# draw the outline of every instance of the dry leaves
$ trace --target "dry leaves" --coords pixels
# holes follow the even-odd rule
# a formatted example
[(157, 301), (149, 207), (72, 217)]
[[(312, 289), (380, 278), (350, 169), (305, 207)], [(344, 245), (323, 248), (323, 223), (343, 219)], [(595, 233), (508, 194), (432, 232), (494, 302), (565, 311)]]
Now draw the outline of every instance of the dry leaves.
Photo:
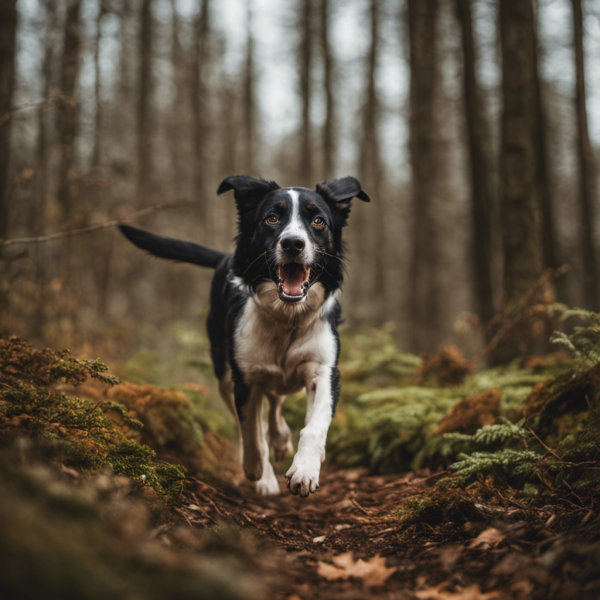
[(351, 552), (347, 552), (333, 558), (333, 565), (320, 561), (318, 563), (318, 574), (328, 580), (347, 579), (352, 577), (360, 579), (369, 587), (383, 585), (387, 580), (397, 569), (394, 567), (388, 568), (384, 557), (377, 555), (366, 561), (359, 559), (355, 561)]
[(482, 593), (479, 586), (475, 584), (465, 588), (457, 587), (455, 591), (446, 591), (443, 589), (447, 584), (445, 583), (438, 586), (424, 590), (414, 592), (419, 600), (498, 600), (501, 596), (496, 592)]
[(492, 528), (488, 528), (481, 533), (474, 539), (470, 542), (469, 547), (472, 548), (489, 549), (490, 547), (498, 545), (504, 538), (504, 536), (498, 529)]

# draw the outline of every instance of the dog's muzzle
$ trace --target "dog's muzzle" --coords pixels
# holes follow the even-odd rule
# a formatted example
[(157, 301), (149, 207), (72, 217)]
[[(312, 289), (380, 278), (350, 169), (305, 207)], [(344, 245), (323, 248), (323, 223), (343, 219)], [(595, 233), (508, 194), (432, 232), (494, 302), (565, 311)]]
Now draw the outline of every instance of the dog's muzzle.
[(280, 299), (286, 302), (297, 302), (303, 299), (309, 290), (310, 268), (302, 264), (294, 262), (289, 262), (279, 266), (277, 270), (278, 280), (278, 291)]

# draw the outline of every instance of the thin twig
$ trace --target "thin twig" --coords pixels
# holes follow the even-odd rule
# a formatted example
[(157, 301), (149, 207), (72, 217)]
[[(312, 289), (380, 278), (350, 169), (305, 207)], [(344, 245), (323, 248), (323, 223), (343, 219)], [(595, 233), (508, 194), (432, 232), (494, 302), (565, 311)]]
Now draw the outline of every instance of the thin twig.
[(527, 428), (530, 432), (536, 439), (546, 450), (548, 452), (561, 462), (562, 462), (562, 458), (559, 456), (541, 440), (529, 425), (527, 425)]
[(177, 201), (160, 204), (137, 211), (119, 219), (115, 219), (94, 225), (52, 234), (45, 236), (29, 238), (20, 238), (9, 240), (0, 240), (0, 247), (21, 244), (32, 244), (43, 243), (54, 240), (88, 233), (108, 228), (111, 228), (122, 223), (148, 215), (158, 211), (191, 206), (193, 202), (186, 200)]

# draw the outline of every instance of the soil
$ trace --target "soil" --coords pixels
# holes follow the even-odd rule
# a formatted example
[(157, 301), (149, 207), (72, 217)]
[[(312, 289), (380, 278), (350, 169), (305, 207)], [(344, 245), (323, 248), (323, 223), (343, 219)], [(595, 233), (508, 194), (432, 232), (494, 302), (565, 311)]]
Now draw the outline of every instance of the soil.
[[(596, 517), (588, 512), (581, 519), (582, 523), (568, 534), (556, 530), (550, 521), (523, 520), (521, 511), (478, 506), (478, 512), (453, 520), (452, 515), (432, 525), (423, 520), (401, 527), (397, 510), (402, 501), (434, 486), (438, 476), (418, 477), (414, 473), (386, 476), (369, 476), (365, 470), (325, 470), (322, 474), (320, 491), (306, 499), (291, 495), (282, 485), (282, 495), (274, 497), (257, 497), (250, 482), (243, 482), (236, 488), (224, 489), (195, 480), (178, 512), (190, 527), (202, 528), (230, 522), (253, 530), (268, 541), (264, 551), (273, 553), (264, 574), (269, 581), (272, 597), (293, 600), (313, 598), (378, 598), (461, 599), (600, 598), (600, 546), (598, 542)], [(335, 558), (351, 552), (352, 561), (360, 559), (368, 563), (377, 555), (385, 559), (371, 564), (382, 577), (380, 586), (362, 574), (332, 580), (330, 572), (344, 577), (343, 570), (322, 567), (341, 560)]]

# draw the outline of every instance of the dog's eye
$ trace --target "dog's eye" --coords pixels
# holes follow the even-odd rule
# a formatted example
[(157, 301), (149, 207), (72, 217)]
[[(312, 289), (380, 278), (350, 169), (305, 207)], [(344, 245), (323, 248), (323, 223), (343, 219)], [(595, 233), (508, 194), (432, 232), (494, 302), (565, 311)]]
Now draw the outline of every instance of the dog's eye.
[(266, 223), (270, 225), (275, 225), (279, 223), (279, 218), (274, 214), (270, 214), (266, 219)]
[(313, 221), (313, 225), (318, 228), (322, 228), (324, 225), (324, 219), (321, 217), (316, 217)]

